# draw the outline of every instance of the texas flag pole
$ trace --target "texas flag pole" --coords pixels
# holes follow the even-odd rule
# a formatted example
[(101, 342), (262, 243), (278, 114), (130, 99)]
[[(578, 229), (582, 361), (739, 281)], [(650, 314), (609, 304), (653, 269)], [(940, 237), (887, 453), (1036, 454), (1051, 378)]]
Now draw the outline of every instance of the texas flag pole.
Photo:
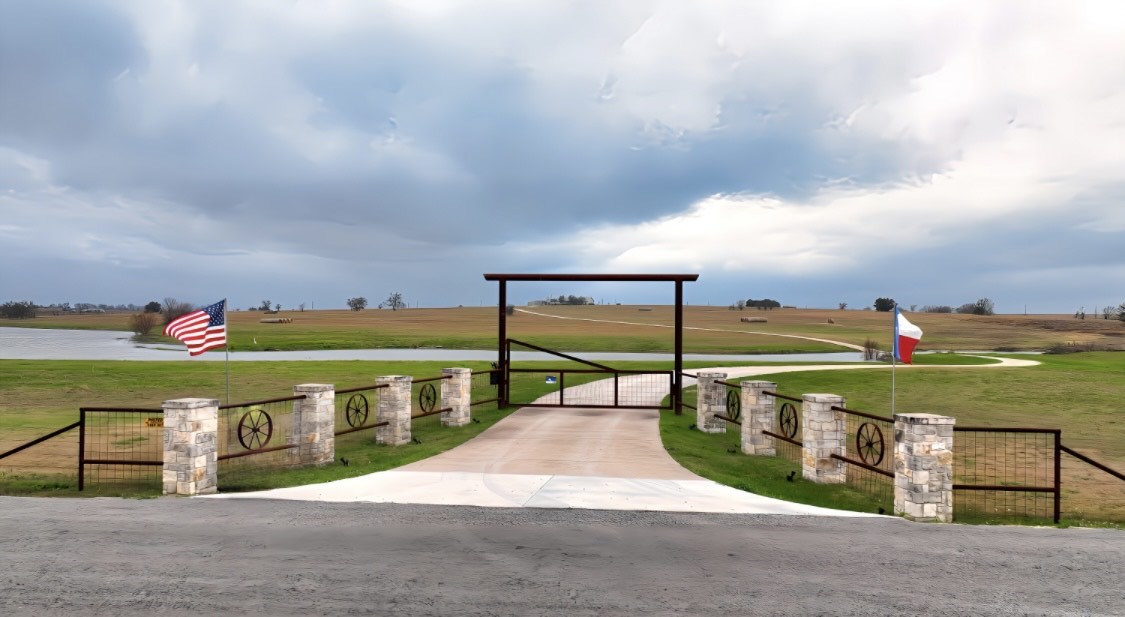
[(922, 330), (906, 319), (896, 305), (894, 311), (894, 333), (892, 363), (892, 403), (891, 410), (893, 418), (895, 410), (895, 368), (897, 361), (901, 361), (905, 364), (912, 364), (912, 355), (915, 348), (922, 336)]

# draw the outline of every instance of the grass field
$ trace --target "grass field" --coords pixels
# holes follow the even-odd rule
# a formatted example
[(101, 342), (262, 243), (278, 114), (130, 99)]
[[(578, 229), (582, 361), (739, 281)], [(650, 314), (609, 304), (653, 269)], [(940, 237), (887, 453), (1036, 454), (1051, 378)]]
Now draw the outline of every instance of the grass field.
[[(247, 311), (228, 312), (231, 348), (239, 351), (278, 350), (438, 347), (465, 349), (496, 348), (497, 311), (493, 308), (468, 307), (440, 309), (281, 312), (294, 322), (286, 324), (262, 324), (262, 313)], [(794, 309), (732, 311), (721, 307), (685, 306), (684, 351), (691, 353), (768, 353), (841, 351), (839, 345), (774, 335), (788, 335), (835, 340), (861, 346), (869, 337), (888, 350), (892, 331), (889, 312)], [(1078, 320), (1066, 315), (1006, 315), (986, 316), (914, 313), (910, 318), (926, 332), (919, 349), (958, 350), (1044, 350), (1055, 346), (1090, 345), (1107, 349), (1125, 349), (1125, 321), (1095, 319)], [(555, 349), (594, 351), (671, 351), (673, 334), (669, 326), (674, 322), (671, 306), (541, 306), (525, 310), (568, 318), (561, 319), (518, 312), (508, 319), (508, 336)], [(0, 320), (0, 326), (128, 330), (128, 314), (42, 316), (31, 320)], [(741, 323), (742, 317), (767, 319), (767, 323)]]

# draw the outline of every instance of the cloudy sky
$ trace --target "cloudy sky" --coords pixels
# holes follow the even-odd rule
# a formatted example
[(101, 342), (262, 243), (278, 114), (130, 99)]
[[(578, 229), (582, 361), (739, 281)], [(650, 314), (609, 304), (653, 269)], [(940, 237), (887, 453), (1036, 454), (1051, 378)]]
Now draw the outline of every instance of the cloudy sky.
[[(318, 1), (0, 0), (0, 301), (139, 303), (171, 296), (203, 304), (224, 297), (244, 308), (268, 298), (287, 307), (333, 308), (360, 294), (376, 303), (394, 290), (424, 307), (495, 303), (495, 284), (483, 281), (483, 272), (699, 272), (684, 294), (693, 305), (766, 297), (801, 306), (865, 306), (886, 295), (904, 304), (959, 304), (987, 295), (1005, 312), (1068, 312), (1125, 299), (1125, 2), (720, 2)], [(515, 301), (572, 293), (618, 302), (670, 302), (671, 286), (512, 285)]]

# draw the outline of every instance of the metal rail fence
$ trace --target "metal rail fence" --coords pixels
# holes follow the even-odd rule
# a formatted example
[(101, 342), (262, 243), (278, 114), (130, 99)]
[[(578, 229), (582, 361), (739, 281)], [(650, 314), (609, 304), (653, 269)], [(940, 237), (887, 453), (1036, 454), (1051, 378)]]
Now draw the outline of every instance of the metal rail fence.
[(376, 422), (377, 415), (379, 391), (387, 387), (387, 384), (373, 384), (336, 390), (334, 403), (335, 407), (334, 434), (338, 445), (342, 445), (341, 438), (351, 441), (366, 441), (374, 444), (375, 436), (373, 431), (376, 427), (388, 425), (388, 422)]
[[(799, 406), (804, 401), (800, 398), (784, 395), (774, 391), (764, 391), (765, 395), (786, 401), (776, 408), (770, 430), (762, 432), (776, 440), (775, 445), (778, 454), (801, 466), (803, 459), (802, 448), (801, 417), (802, 413)], [(797, 407), (792, 403), (797, 403)]]
[(219, 490), (257, 488), (263, 476), (276, 469), (296, 466), (298, 459), (290, 450), (299, 447), (294, 438), (294, 401), (305, 400), (304, 394), (285, 397), (218, 406), (217, 482)]
[(1061, 433), (1059, 429), (954, 426), (954, 516), (972, 514), (990, 517), (1010, 517), (1052, 520), (1057, 523), (1061, 515)]
[(76, 454), (78, 450), (80, 420), (17, 446), (11, 441), (0, 442), (6, 450), (0, 451), (0, 491), (74, 488), (77, 484), (77, 464)]
[(846, 414), (846, 426), (845, 455), (832, 457), (846, 463), (846, 481), (848, 485), (875, 498), (888, 512), (892, 509), (894, 497), (894, 477), (895, 473), (893, 443), (894, 435), (894, 422), (892, 417), (881, 416), (839, 406), (832, 406), (831, 410)]
[(490, 404), (495, 408), (499, 400), (499, 387), (501, 379), (501, 371), (496, 369), (481, 371), (472, 371), (471, 376), (471, 387), (470, 406), (474, 408), (481, 408)]
[(157, 489), (161, 486), (163, 461), (163, 408), (154, 408), (80, 407), (78, 461), (78, 489), (101, 488), (111, 485), (115, 488)]

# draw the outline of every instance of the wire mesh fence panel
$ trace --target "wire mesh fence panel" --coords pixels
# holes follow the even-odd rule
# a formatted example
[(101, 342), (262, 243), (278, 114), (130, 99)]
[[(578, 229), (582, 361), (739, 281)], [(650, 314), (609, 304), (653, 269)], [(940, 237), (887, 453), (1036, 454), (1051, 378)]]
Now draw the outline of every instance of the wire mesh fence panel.
[[(610, 404), (626, 407), (660, 407), (662, 400), (672, 391), (672, 373), (665, 371), (660, 372), (626, 373), (615, 375), (613, 384), (617, 391), (614, 399)], [(609, 384), (608, 380), (600, 383)]]
[(219, 407), (217, 483), (219, 490), (248, 490), (269, 486), (269, 476), (277, 470), (297, 466), (299, 462), (296, 438), (294, 434), (294, 404), (304, 396), (252, 403), (224, 406)]
[[(36, 444), (29, 446), (0, 459), (0, 494), (20, 494), (54, 490), (77, 490), (79, 430), (76, 422), (69, 429)], [(0, 439), (0, 453), (8, 452), (30, 443), (40, 436), (33, 436), (27, 439)]]
[(495, 369), (487, 371), (474, 371), (471, 376), (471, 393), (470, 400), (472, 409), (495, 409), (499, 395), (500, 371)]
[(801, 419), (801, 403), (789, 397), (774, 393), (775, 403), (775, 411), (772, 417), (770, 431), (773, 435), (777, 454), (798, 465), (802, 464), (803, 456), (801, 442), (802, 438)]
[(145, 489), (160, 490), (162, 486), (163, 448), (163, 410), (159, 408), (147, 409), (119, 409), (83, 408), (82, 413), (84, 425), (80, 436), (82, 440), (82, 489), (90, 491), (128, 489)]
[(441, 390), (443, 378), (439, 377), (417, 379), (412, 382), (411, 403), (411, 425), (412, 431), (438, 427), (441, 425), (441, 415), (442, 409)]
[(955, 427), (953, 455), (954, 489), (954, 516), (969, 520), (979, 516), (988, 519), (1053, 519), (1055, 496), (1053, 492), (1054, 483), (1055, 434), (1050, 431), (1015, 431), (999, 429), (987, 430)]
[(840, 412), (845, 414), (846, 425), (845, 458), (863, 463), (891, 475), (885, 475), (858, 465), (845, 463), (846, 469), (846, 481), (848, 485), (870, 496), (889, 511), (893, 505), (894, 493), (894, 453), (893, 449), (894, 423), (890, 418), (882, 418), (860, 415), (856, 413)]
[[(1110, 473), (1097, 468), (1068, 454), (1064, 454), (1061, 461), (1062, 521), (1106, 521), (1125, 525), (1125, 481)], [(1125, 465), (1113, 465), (1118, 470), (1125, 469)]]
[(337, 447), (365, 443), (374, 445), (375, 441), (375, 427), (377, 420), (379, 393), (382, 388), (374, 385), (343, 389), (336, 392), (334, 403), (335, 409), (334, 430)]

